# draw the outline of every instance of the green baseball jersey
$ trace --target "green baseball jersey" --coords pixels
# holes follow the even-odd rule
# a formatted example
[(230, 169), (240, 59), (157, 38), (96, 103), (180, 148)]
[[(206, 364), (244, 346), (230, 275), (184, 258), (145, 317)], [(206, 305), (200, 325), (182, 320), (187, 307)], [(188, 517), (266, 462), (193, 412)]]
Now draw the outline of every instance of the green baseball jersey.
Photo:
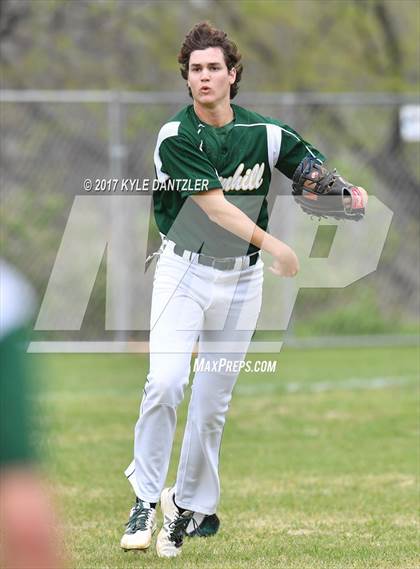
[(311, 155), (323, 161), (325, 157), (290, 127), (278, 120), (261, 115), (233, 104), (234, 121), (222, 127), (215, 127), (202, 122), (195, 113), (193, 105), (188, 105), (164, 124), (159, 133), (154, 155), (156, 175), (161, 185), (153, 194), (155, 218), (160, 232), (185, 249), (217, 257), (239, 256), (259, 250), (211, 221), (198, 205), (188, 198), (194, 194), (213, 189), (223, 189), (226, 199), (235, 205), (263, 229), (267, 230), (268, 220), (267, 197), (274, 167), (291, 179), (298, 165), (306, 155)]

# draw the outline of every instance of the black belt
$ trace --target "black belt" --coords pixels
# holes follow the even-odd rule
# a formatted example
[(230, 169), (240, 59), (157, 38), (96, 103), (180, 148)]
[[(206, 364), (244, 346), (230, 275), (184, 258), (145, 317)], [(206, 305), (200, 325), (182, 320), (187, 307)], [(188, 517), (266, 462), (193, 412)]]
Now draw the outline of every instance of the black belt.
[[(236, 261), (236, 257), (220, 258), (212, 257), (207, 255), (201, 254), (192, 253), (194, 255), (198, 255), (195, 257), (195, 261), (200, 264), (212, 267), (219, 270), (231, 270), (235, 268)], [(249, 265), (245, 268), (251, 267), (257, 263), (259, 256), (259, 251), (246, 256), (249, 258)], [(183, 257), (186, 250), (175, 244), (173, 251), (176, 255)], [(187, 260), (192, 260), (190, 258)], [(191, 258), (191, 251), (190, 254)]]

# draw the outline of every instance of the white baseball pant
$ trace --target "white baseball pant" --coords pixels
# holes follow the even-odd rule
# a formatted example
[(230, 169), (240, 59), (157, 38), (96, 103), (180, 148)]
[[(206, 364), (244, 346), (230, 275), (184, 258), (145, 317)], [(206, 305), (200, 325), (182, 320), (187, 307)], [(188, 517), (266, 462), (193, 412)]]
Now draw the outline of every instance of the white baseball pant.
[[(158, 502), (166, 479), (176, 426), (177, 406), (181, 403), (189, 378), (192, 352), (198, 339), (198, 359), (204, 358), (205, 371), (197, 371), (194, 377), (176, 482), (176, 500), (180, 507), (204, 514), (215, 514), (220, 496), (220, 486), (218, 470), (221, 441), (227, 411), (238, 374), (238, 363), (244, 360), (261, 309), (263, 274), (263, 263), (260, 258), (252, 267), (222, 271), (186, 260), (173, 252), (174, 243), (166, 240), (156, 268), (152, 299), (150, 345), (150, 367), (140, 408), (140, 415), (135, 428), (134, 459), (125, 472), (137, 496), (147, 502)], [(226, 361), (230, 363), (221, 369), (220, 364)]]

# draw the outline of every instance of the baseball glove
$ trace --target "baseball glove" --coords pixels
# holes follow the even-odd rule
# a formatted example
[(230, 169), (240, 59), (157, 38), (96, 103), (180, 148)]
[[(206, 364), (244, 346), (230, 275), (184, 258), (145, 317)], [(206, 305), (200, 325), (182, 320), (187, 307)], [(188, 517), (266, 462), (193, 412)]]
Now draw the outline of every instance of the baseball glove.
[(363, 218), (367, 201), (367, 194), (364, 189), (353, 185), (338, 174), (335, 169), (331, 172), (315, 158), (307, 156), (302, 161), (297, 168), (293, 176), (292, 191), (295, 200), (306, 214), (320, 217), (332, 217), (339, 220), (345, 219), (357, 221)]

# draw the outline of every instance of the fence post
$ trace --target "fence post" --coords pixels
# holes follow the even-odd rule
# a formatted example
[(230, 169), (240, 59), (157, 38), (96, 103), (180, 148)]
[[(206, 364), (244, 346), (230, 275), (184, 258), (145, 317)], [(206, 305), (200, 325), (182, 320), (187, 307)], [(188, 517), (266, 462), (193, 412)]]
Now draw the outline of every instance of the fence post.
[[(108, 271), (107, 278), (107, 305), (113, 312), (111, 319), (116, 329), (114, 339), (121, 342), (128, 341), (128, 330), (129, 314), (131, 303), (131, 289), (128, 276), (129, 272), (129, 253), (124, 246), (123, 233), (125, 229), (125, 219), (122, 211), (118, 207), (110, 211), (113, 243), (117, 246), (121, 244), (119, 248), (119, 255), (112, 271)], [(108, 104), (108, 116), (109, 144), (108, 148), (109, 158), (109, 178), (121, 180), (125, 171), (126, 150), (123, 139), (123, 131), (124, 113), (120, 95), (117, 91)]]

